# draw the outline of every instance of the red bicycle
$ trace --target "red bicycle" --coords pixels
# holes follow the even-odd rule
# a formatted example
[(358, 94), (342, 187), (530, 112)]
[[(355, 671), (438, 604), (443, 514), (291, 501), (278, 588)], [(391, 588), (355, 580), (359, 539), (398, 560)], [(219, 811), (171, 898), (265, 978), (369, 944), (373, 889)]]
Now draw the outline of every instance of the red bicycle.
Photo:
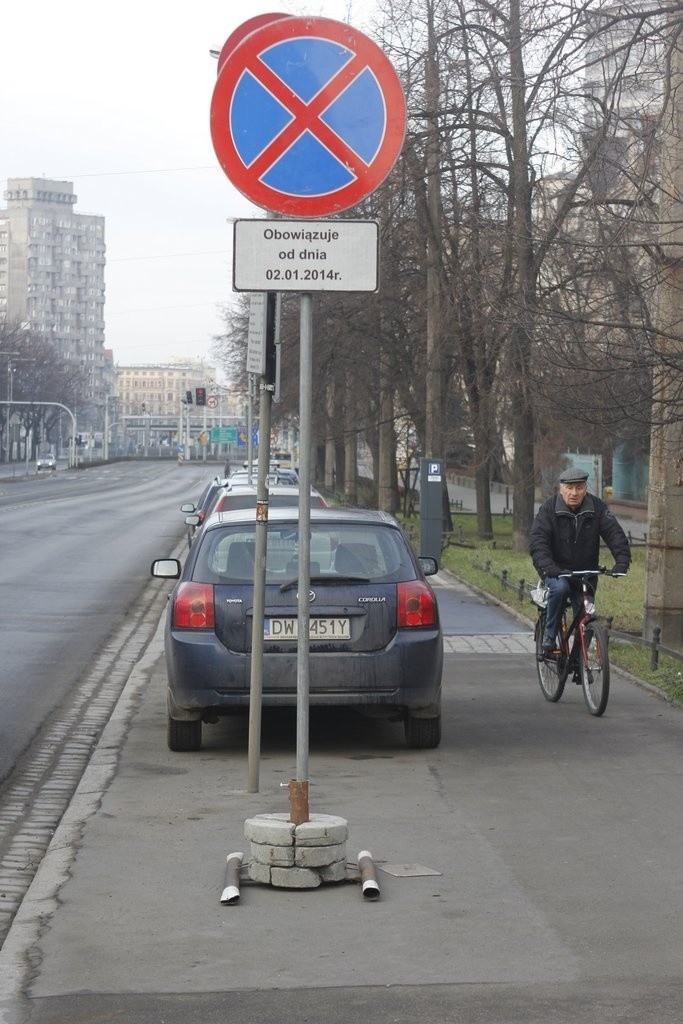
[[(597, 620), (592, 579), (608, 572), (603, 565), (593, 570), (577, 570), (561, 574), (562, 578), (579, 579), (581, 586), (581, 606), (570, 622), (571, 600), (567, 600), (562, 615), (556, 643), (557, 652), (551, 657), (544, 655), (542, 647), (546, 621), (547, 590), (541, 583), (530, 593), (539, 610), (535, 631), (536, 661), (539, 685), (546, 700), (556, 703), (561, 698), (570, 670), (575, 682), (581, 684), (586, 705), (591, 715), (600, 716), (605, 712), (609, 696), (610, 674), (607, 633)], [(610, 572), (612, 576), (624, 575)]]

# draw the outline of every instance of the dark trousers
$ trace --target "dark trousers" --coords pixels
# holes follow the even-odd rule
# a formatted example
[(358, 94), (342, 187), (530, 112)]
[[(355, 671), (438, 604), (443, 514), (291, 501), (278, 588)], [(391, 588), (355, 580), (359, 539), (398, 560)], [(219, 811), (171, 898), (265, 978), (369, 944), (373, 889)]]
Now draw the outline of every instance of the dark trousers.
[(544, 644), (554, 644), (559, 628), (562, 613), (567, 597), (571, 597), (574, 614), (580, 609), (582, 598), (582, 593), (578, 583), (566, 578), (546, 578), (545, 582), (548, 588), (548, 599), (546, 613), (546, 623), (544, 639)]

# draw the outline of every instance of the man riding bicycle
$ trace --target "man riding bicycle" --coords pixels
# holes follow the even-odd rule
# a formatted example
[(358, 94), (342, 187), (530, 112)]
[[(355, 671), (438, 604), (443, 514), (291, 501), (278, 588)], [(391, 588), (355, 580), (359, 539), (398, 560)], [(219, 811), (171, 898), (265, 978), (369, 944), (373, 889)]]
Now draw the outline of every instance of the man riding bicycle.
[(545, 634), (543, 638), (542, 651), (544, 657), (551, 658), (557, 655), (556, 637), (566, 598), (570, 596), (575, 615), (580, 606), (581, 596), (579, 584), (566, 578), (559, 578), (564, 571), (597, 568), (601, 538), (607, 546), (615, 561), (613, 572), (627, 573), (631, 560), (630, 546), (627, 536), (616, 518), (605, 503), (587, 490), (588, 472), (572, 465), (559, 475), (559, 492), (545, 501), (539, 509), (530, 530), (529, 549), (535, 569), (544, 580), (548, 590), (548, 597)]

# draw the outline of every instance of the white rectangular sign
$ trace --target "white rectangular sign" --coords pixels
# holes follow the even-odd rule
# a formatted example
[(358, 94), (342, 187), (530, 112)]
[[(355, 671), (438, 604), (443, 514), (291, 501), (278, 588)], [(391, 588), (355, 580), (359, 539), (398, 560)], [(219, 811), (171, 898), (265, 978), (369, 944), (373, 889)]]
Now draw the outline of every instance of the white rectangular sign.
[(235, 291), (337, 291), (341, 292), (374, 291), (378, 289), (378, 264), (379, 234), (377, 222), (347, 220), (235, 220), (234, 227), (233, 286)]
[(266, 340), (267, 318), (266, 297), (265, 293), (256, 293), (250, 296), (250, 305), (248, 331), (247, 364), (247, 372), (263, 376), (266, 366)]

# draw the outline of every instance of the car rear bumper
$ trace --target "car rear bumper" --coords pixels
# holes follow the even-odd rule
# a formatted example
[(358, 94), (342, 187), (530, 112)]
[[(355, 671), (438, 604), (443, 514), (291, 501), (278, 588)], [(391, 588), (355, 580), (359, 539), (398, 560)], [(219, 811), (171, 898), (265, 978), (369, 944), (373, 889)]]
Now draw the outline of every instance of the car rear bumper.
[[(309, 650), (309, 702), (311, 706), (381, 707), (406, 709), (414, 712), (427, 711), (439, 703), (443, 657), (442, 637), (438, 630), (421, 630), (418, 635), (413, 630), (409, 638), (400, 630), (386, 649), (369, 653), (340, 653)], [(251, 655), (227, 651), (214, 634), (173, 631), (167, 637), (167, 670), (171, 700), (178, 713), (211, 710), (217, 713), (248, 707), (250, 698)], [(264, 707), (289, 707), (297, 704), (297, 652), (294, 644), (290, 653), (263, 653), (262, 702)]]

